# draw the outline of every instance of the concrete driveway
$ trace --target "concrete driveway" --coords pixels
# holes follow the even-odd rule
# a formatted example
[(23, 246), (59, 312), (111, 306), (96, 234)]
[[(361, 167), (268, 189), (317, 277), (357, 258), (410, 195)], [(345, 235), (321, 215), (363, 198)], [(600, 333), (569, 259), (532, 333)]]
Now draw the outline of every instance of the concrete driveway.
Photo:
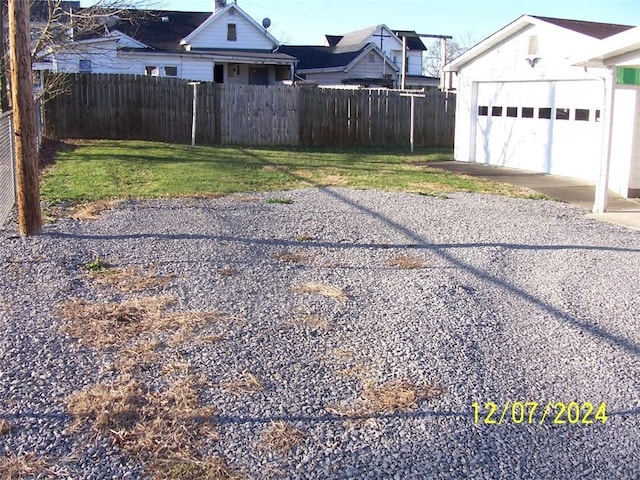
[(640, 199), (626, 199), (610, 192), (607, 212), (603, 214), (597, 214), (591, 213), (595, 196), (595, 183), (571, 178), (490, 165), (451, 161), (429, 163), (429, 167), (437, 168), (460, 174), (478, 177), (531, 189), (559, 201), (572, 204), (588, 210), (588, 217), (631, 228), (640, 230)]

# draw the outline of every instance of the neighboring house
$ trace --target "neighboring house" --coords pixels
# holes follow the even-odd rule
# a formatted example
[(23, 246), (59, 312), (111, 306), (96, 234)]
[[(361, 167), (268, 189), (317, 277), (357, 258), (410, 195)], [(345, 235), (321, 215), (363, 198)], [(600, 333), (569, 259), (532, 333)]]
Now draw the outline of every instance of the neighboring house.
[(215, 12), (145, 11), (127, 11), (127, 18), (105, 17), (104, 25), (89, 35), (77, 36), (60, 50), (51, 50), (47, 64), (37, 66), (58, 72), (75, 73), (79, 72), (146, 75), (173, 77), (199, 81), (211, 81), (222, 83), (267, 85), (292, 79), (296, 59), (278, 51), (279, 43), (268, 31), (234, 3), (227, 5), (225, 1), (215, 1)]
[(401, 82), (402, 68), (403, 34), (407, 35), (406, 88), (437, 88), (440, 79), (422, 76), (423, 66), (423, 53), (427, 49), (413, 31), (393, 31), (385, 25), (379, 25), (341, 35), (326, 35), (326, 46), (283, 46), (280, 50), (297, 57), (300, 61), (295, 71), (299, 77), (323, 85), (343, 85), (380, 86), (399, 89)]
[(390, 61), (376, 45), (369, 43), (368, 44), (345, 47), (311, 46), (281, 46), (280, 51), (298, 59), (296, 70), (297, 77), (322, 86), (353, 86), (369, 88), (381, 87), (388, 88), (396, 88), (399, 69)]
[[(573, 56), (600, 49), (604, 39), (629, 30), (630, 26), (532, 16), (524, 15), (467, 51), (445, 67), (445, 83), (457, 91), (456, 125), (454, 154), (456, 160), (502, 166), (596, 181), (600, 178), (601, 156), (605, 118), (608, 114), (606, 103), (608, 69), (587, 69), (574, 65)], [(609, 187), (623, 196), (638, 195), (640, 164), (636, 156), (633, 162), (628, 154), (624, 165), (612, 165)], [(614, 118), (614, 139), (624, 129), (629, 129), (621, 118)], [(616, 85), (616, 96), (622, 89), (637, 92), (637, 86)], [(625, 83), (623, 78), (616, 83)]]

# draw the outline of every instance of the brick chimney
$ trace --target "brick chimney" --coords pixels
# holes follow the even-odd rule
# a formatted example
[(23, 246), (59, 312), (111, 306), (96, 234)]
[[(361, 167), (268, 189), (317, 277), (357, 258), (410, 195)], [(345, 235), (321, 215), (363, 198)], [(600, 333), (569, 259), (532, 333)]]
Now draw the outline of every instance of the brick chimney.
[(214, 13), (215, 13), (224, 8), (227, 6), (227, 1), (225, 0), (214, 0)]

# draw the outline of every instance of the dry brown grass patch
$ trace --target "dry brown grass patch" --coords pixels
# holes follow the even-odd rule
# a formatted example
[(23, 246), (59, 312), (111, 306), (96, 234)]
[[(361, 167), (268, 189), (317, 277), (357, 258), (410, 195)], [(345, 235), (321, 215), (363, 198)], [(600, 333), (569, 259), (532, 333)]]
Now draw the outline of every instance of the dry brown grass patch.
[(309, 260), (309, 256), (305, 254), (300, 252), (288, 251), (281, 251), (271, 255), (271, 258), (277, 260), (290, 263), (294, 263), (301, 264), (306, 262)]
[(425, 262), (421, 258), (408, 256), (397, 256), (388, 259), (384, 262), (389, 266), (398, 267), (402, 269), (412, 269), (421, 268), (425, 266)]
[(392, 381), (382, 384), (376, 384), (372, 382), (364, 382), (362, 396), (353, 405), (327, 409), (339, 415), (352, 416), (365, 416), (379, 414), (384, 414), (409, 411), (415, 409), (420, 401), (432, 399), (440, 396), (443, 392), (443, 388), (428, 384), (418, 384), (410, 380)]
[(237, 274), (239, 272), (235, 269), (227, 266), (222, 268), (218, 270), (218, 274), (225, 277), (230, 277)]
[(294, 321), (291, 322), (294, 324), (301, 324), (309, 327), (313, 329), (317, 329), (327, 332), (330, 328), (330, 324), (328, 320), (319, 316), (310, 314), (301, 314), (297, 315)]
[(199, 405), (198, 395), (190, 378), (174, 382), (167, 390), (160, 392), (151, 392), (133, 380), (122, 379), (111, 384), (99, 384), (85, 389), (69, 397), (67, 404), (69, 412), (76, 417), (76, 429), (80, 423), (89, 422), (95, 431), (111, 435), (115, 443), (129, 453), (134, 454), (147, 463), (152, 472), (157, 473), (154, 466), (163, 465), (163, 472), (173, 465), (183, 464), (185, 459), (200, 460), (199, 453), (204, 443), (217, 439), (217, 435), (211, 424), (214, 409)]
[(302, 443), (309, 435), (305, 432), (292, 425), (282, 421), (271, 422), (271, 424), (261, 435), (261, 447), (283, 454), (287, 453)]
[(123, 346), (141, 334), (158, 334), (173, 331), (183, 339), (194, 335), (209, 322), (221, 318), (217, 312), (166, 312), (167, 308), (177, 302), (176, 298), (169, 296), (157, 296), (136, 299), (121, 303), (106, 303), (72, 299), (59, 306), (59, 316), (67, 322), (63, 329), (70, 335), (80, 339), (84, 343), (95, 348)]
[(122, 202), (118, 200), (100, 200), (102, 201), (89, 202), (74, 206), (65, 215), (76, 220), (95, 220), (100, 218), (106, 211), (114, 208)]
[(150, 468), (155, 472), (154, 480), (198, 480), (202, 479), (221, 480), (234, 480), (240, 478), (226, 463), (221, 457), (200, 459), (194, 458), (187, 458), (168, 463), (161, 461), (154, 461)]
[(310, 294), (319, 295), (343, 301), (347, 301), (348, 297), (345, 292), (341, 289), (337, 287), (330, 285), (319, 283), (314, 282), (310, 282), (294, 288), (291, 290), (295, 293), (305, 293)]
[(9, 454), (5, 456), (0, 456), (0, 477), (4, 480), (17, 480), (31, 477), (35, 477), (42, 474), (48, 474), (53, 475), (53, 472), (48, 472), (48, 462), (32, 453), (20, 454), (22, 455)]
[(259, 379), (254, 375), (248, 372), (244, 372), (240, 378), (236, 380), (220, 383), (220, 386), (224, 392), (239, 396), (242, 395), (263, 392), (264, 388)]
[(0, 436), (5, 435), (11, 432), (12, 428), (12, 426), (10, 422), (6, 420), (2, 419), (0, 419)]
[(113, 267), (101, 269), (91, 272), (89, 275), (97, 284), (115, 288), (120, 291), (126, 293), (142, 292), (143, 291), (166, 286), (177, 276), (173, 274), (165, 275), (158, 275), (156, 266), (151, 266), (146, 272), (143, 268), (132, 266), (124, 267)]

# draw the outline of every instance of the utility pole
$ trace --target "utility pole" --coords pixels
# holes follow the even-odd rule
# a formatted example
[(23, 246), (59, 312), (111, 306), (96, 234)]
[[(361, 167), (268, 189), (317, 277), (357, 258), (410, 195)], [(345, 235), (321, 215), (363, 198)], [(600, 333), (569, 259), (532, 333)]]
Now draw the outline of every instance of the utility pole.
[(18, 216), (20, 236), (40, 235), (42, 228), (42, 218), (39, 195), (37, 146), (33, 94), (33, 86), (30, 44), (30, 17), (28, 0), (10, 0), (9, 5), (9, 28), (11, 79), (11, 88), (13, 111), (13, 120), (15, 137)]

